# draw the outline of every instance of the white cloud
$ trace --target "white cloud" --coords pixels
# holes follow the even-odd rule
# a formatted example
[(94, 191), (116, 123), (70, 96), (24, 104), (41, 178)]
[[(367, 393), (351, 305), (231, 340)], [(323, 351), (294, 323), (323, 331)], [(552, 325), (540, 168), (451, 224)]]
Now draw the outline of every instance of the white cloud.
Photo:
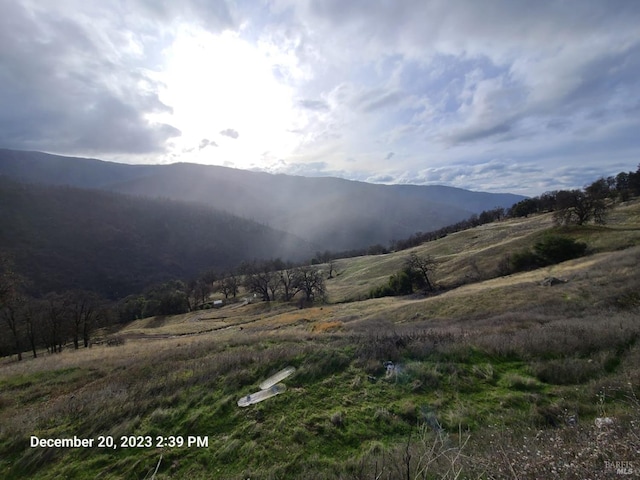
[(329, 174), (387, 182), (442, 182), (471, 188), (536, 193), (551, 186), (581, 185), (584, 171), (606, 174), (613, 168), (636, 168), (640, 103), (640, 3), (633, 0), (587, 0), (579, 2), (512, 0), (397, 0), (274, 0), (265, 3), (150, 0), (99, 3), (64, 0), (51, 4), (30, 0), (2, 1), (3, 14), (0, 20), (0, 99), (6, 107), (0, 114), (0, 147), (35, 148), (62, 153), (86, 153), (129, 162), (195, 161), (294, 173)]

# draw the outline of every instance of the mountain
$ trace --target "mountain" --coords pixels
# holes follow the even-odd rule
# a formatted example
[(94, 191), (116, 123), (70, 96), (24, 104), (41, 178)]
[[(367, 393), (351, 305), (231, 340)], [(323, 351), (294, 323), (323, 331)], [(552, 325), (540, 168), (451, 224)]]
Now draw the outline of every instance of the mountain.
[(190, 279), (208, 269), (220, 270), (234, 268), (244, 260), (274, 258), (309, 259), (314, 250), (310, 244), (290, 234), (210, 208), (167, 199), (150, 199), (104, 191), (20, 183), (0, 176), (0, 252), (8, 253), (19, 272), (26, 276), (31, 283), (30, 288), (34, 294), (78, 288), (97, 291), (110, 298), (119, 298), (142, 290), (151, 284), (177, 278)]
[(168, 165), (126, 165), (91, 159), (64, 157), (36, 152), (0, 150), (0, 173), (22, 181), (102, 189), (143, 196), (168, 198), (201, 203), (289, 232), (317, 245), (322, 249), (341, 250), (365, 247), (377, 243), (388, 244), (391, 240), (404, 238), (418, 231), (431, 231), (467, 218), (472, 214), (497, 207), (508, 207), (525, 197), (516, 195), (475, 192), (443, 186), (379, 185), (328, 177), (312, 178), (264, 173), (222, 167), (180, 163)]

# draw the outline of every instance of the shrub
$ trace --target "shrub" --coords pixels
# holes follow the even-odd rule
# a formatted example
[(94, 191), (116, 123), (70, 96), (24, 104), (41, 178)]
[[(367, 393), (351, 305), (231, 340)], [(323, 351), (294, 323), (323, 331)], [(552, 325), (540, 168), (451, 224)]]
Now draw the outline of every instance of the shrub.
[(534, 245), (533, 251), (529, 250), (525, 250), (513, 254), (510, 258), (510, 262), (514, 271), (523, 271), (536, 269), (541, 267), (558, 263), (582, 256), (586, 252), (587, 246), (585, 243), (576, 241), (576, 240), (555, 235), (548, 235)]
[(543, 260), (547, 264), (554, 264), (582, 256), (585, 252), (587, 247), (585, 243), (579, 242), (573, 239), (554, 235), (550, 235), (535, 244), (534, 249), (537, 256)]
[(514, 271), (523, 271), (536, 269), (544, 265), (543, 259), (533, 252), (526, 250), (519, 252), (517, 252), (512, 255), (510, 260)]
[(413, 293), (415, 288), (421, 288), (425, 286), (425, 282), (419, 272), (410, 266), (408, 266), (403, 269), (390, 276), (387, 284), (372, 289), (369, 294), (369, 298), (377, 298), (387, 296), (392, 296), (407, 295)]

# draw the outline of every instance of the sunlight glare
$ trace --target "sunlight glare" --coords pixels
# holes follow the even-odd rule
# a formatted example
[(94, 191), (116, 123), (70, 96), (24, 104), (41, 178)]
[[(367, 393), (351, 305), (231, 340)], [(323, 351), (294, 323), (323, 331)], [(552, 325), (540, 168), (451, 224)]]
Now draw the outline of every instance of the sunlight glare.
[[(181, 161), (234, 166), (240, 168), (260, 166), (263, 162), (285, 157), (296, 147), (298, 140), (292, 131), (298, 119), (294, 108), (292, 88), (278, 80), (274, 74), (275, 69), (288, 69), (293, 66), (280, 63), (283, 57), (253, 46), (241, 38), (237, 32), (225, 32), (217, 36), (199, 29), (181, 29), (173, 43), (165, 52), (167, 69), (158, 77), (164, 85), (159, 98), (173, 109), (172, 114), (165, 114), (165, 121), (182, 130), (182, 136), (175, 139), (175, 153), (179, 154)], [(229, 129), (238, 132), (237, 139), (220, 133)], [(201, 146), (204, 138), (218, 146)]]

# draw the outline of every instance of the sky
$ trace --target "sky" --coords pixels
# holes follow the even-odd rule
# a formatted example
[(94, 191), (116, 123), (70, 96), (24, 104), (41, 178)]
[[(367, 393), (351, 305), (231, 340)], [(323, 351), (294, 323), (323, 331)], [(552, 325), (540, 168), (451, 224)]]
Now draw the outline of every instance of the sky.
[(483, 191), (536, 195), (550, 190), (582, 187), (600, 177), (638, 168), (640, 154), (640, 0), (180, 0), (0, 0), (0, 147), (90, 157), (135, 164), (199, 163), (306, 176), (330, 176), (386, 184), (439, 184)]

